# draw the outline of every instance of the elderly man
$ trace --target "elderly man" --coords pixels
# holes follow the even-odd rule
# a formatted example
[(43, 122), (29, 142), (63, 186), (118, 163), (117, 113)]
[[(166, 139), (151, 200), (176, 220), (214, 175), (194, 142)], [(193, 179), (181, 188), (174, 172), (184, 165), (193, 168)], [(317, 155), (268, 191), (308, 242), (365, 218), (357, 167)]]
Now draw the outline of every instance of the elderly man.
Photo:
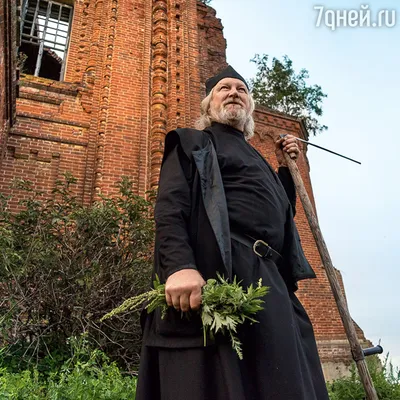
[[(245, 80), (230, 66), (206, 82), (207, 96), (202, 103), (197, 129), (178, 129), (167, 134), (155, 214), (156, 226), (155, 271), (166, 284), (166, 301), (171, 307), (163, 320), (158, 311), (150, 314), (143, 313), (144, 336), (136, 400), (260, 400), (321, 400), (328, 399), (312, 327), (306, 312), (295, 295), (298, 280), (316, 277), (304, 256), (294, 220), (296, 197), (294, 186), (283, 156), (283, 150), (296, 159), (300, 151), (292, 135), (276, 141), (275, 153), (280, 166), (277, 174), (267, 162), (247, 141), (253, 135), (254, 123), (252, 116), (254, 103)], [(197, 310), (201, 305), (201, 291), (206, 279), (215, 277), (217, 272), (229, 278), (236, 277), (246, 287), (262, 278), (263, 284), (270, 287), (263, 309), (256, 316), (259, 323), (242, 325), (238, 333), (243, 345), (243, 360), (239, 360), (226, 337), (218, 336), (204, 347), (199, 313), (192, 312), (190, 318), (182, 317), (182, 311)]]

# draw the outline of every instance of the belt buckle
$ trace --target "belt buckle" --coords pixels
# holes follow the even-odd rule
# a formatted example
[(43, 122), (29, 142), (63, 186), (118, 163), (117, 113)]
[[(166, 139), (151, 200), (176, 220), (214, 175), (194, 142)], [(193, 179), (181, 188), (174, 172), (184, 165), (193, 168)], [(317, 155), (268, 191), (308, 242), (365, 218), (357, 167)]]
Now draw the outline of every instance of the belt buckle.
[[(253, 245), (253, 249), (254, 253), (262, 258), (265, 257), (266, 254), (267, 256), (270, 250), (270, 247), (265, 241), (261, 240), (256, 240)], [(262, 244), (264, 245), (268, 248), (268, 252), (264, 255), (263, 255), (256, 250), (257, 245), (260, 245), (258, 244)]]

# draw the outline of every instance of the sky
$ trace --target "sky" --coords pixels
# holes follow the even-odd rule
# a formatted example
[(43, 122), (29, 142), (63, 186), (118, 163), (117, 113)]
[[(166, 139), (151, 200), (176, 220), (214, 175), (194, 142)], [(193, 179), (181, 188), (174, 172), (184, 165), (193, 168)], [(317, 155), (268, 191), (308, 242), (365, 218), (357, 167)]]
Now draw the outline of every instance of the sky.
[[(222, 22), (227, 43), (227, 61), (248, 80), (256, 75), (256, 65), (250, 61), (257, 52), (281, 59), (283, 55), (288, 55), (297, 73), (303, 67), (309, 71), (309, 85), (319, 84), (328, 96), (323, 103), (323, 115), (319, 121), (330, 129), (317, 136), (310, 137), (310, 141), (359, 161), (359, 165), (309, 146), (308, 154), (312, 183), (320, 226), (334, 265), (342, 274), (351, 316), (363, 330), (366, 337), (376, 345), (379, 341), (395, 366), (400, 368), (400, 241), (399, 180), (400, 170), (397, 158), (400, 153), (400, 124), (398, 119), (400, 83), (400, 2), (392, 0), (384, 1), (356, 2), (351, 0), (318, 2), (287, 0), (213, 0), (211, 4)], [(380, 10), (396, 11), (395, 26), (388, 27), (382, 19), (382, 26), (343, 26), (343, 20), (333, 18), (343, 14), (343, 10), (351, 11), (351, 25), (360, 25), (355, 11), (370, 11), (371, 23), (376, 20)], [(393, 25), (393, 20), (389, 17), (387, 25)], [(319, 12), (322, 20), (317, 27)]]

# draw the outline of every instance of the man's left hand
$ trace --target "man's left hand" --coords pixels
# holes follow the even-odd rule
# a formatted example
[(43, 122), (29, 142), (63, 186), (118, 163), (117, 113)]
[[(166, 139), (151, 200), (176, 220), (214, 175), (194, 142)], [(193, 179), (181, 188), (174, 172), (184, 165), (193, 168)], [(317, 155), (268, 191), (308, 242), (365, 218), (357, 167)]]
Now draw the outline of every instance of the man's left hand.
[(287, 152), (291, 158), (296, 162), (300, 153), (298, 142), (294, 136), (289, 134), (284, 137), (285, 138), (278, 137), (275, 143), (275, 152), (276, 156), (279, 166), (287, 166), (286, 161), (284, 157), (283, 151)]

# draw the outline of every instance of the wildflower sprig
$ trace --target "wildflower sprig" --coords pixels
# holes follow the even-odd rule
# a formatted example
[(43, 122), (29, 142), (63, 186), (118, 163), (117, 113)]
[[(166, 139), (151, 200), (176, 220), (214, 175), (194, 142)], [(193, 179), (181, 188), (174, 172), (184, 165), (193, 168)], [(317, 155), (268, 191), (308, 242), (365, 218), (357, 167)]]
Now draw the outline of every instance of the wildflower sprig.
[[(220, 332), (224, 335), (229, 335), (232, 346), (240, 359), (243, 359), (242, 345), (237, 335), (237, 327), (242, 324), (247, 320), (253, 323), (257, 322), (255, 315), (258, 311), (262, 310), (263, 298), (268, 292), (268, 287), (262, 285), (262, 280), (260, 279), (256, 286), (250, 285), (246, 290), (241, 286), (241, 282), (237, 282), (236, 276), (231, 284), (218, 274), (217, 279), (209, 279), (203, 288), (202, 293), (202, 305), (200, 311), (203, 327), (204, 345), (206, 345), (208, 335), (212, 340), (216, 334)], [(168, 307), (165, 297), (165, 284), (162, 285), (157, 275), (153, 283), (153, 289), (140, 295), (128, 299), (118, 307), (102, 317), (101, 321), (123, 312), (137, 310), (146, 302), (146, 308), (149, 313), (154, 311), (158, 306), (161, 310), (162, 318), (165, 318)], [(189, 317), (191, 313), (184, 313)]]

